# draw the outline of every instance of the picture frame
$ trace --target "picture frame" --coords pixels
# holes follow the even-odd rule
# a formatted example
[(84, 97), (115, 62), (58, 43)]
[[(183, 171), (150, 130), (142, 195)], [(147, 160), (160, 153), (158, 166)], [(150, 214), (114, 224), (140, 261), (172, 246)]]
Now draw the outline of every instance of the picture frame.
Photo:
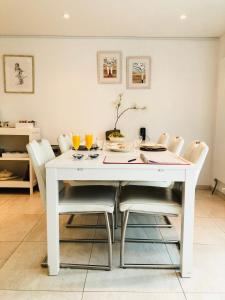
[(33, 94), (34, 92), (34, 56), (30, 55), (3, 55), (3, 59), (4, 81), (4, 92), (7, 93), (26, 93)]
[(126, 61), (127, 73), (127, 88), (130, 89), (150, 89), (151, 69), (151, 60), (150, 56), (129, 56)]
[(98, 83), (103, 84), (117, 84), (121, 83), (122, 79), (122, 55), (120, 51), (98, 51), (97, 54), (97, 71)]

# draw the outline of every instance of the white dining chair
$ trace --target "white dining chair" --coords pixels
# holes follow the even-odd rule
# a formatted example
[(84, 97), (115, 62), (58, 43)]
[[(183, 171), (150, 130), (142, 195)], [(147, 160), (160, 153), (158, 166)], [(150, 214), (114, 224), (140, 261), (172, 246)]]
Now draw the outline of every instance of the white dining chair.
[(158, 142), (157, 140), (157, 144), (161, 144), (162, 145), (167, 146), (169, 139), (169, 134), (167, 133), (162, 133), (159, 137)]
[(72, 135), (71, 133), (69, 134), (60, 134), (57, 140), (58, 142), (58, 143), (61, 153), (64, 153), (72, 149)]
[[(127, 186), (123, 188), (120, 197), (121, 201), (119, 206), (122, 213), (121, 246), (120, 249), (120, 266), (123, 268), (167, 268), (178, 269), (180, 265), (172, 264), (149, 264), (127, 263), (125, 261), (125, 242), (142, 242), (170, 244), (177, 244), (180, 242), (176, 240), (171, 241), (169, 240), (161, 240), (147, 239), (149, 240), (126, 238), (126, 232), (129, 215), (133, 213), (138, 214), (147, 214), (161, 216), (177, 216), (181, 213), (182, 193), (178, 192), (176, 185), (172, 188), (167, 188), (131, 186)], [(196, 140), (192, 146), (189, 157), (189, 161), (195, 165), (195, 179), (194, 184), (196, 186), (199, 175), (202, 168), (208, 152), (208, 146), (203, 142), (196, 143)]]
[[(59, 267), (66, 268), (84, 268), (91, 269), (110, 270), (112, 265), (112, 239), (114, 239), (114, 223), (113, 215), (115, 203), (115, 197), (116, 191), (114, 187), (106, 186), (92, 186), (74, 187), (67, 185), (60, 181), (59, 184), (59, 201), (58, 208), (59, 214), (68, 214), (72, 213), (83, 214), (102, 214), (105, 216), (105, 220), (108, 238), (108, 265), (97, 265), (61, 263)], [(49, 142), (45, 139), (38, 141), (34, 140), (26, 146), (36, 175), (40, 191), (41, 198), (46, 209), (46, 173), (45, 164), (49, 161), (55, 158), (53, 151)], [(61, 240), (59, 240), (62, 242), (96, 242), (104, 241), (95, 239), (87, 240)], [(109, 215), (111, 215), (112, 223), (112, 236), (111, 233), (109, 219)], [(47, 265), (47, 261), (41, 265), (45, 266)]]
[(182, 149), (184, 144), (184, 139), (182, 137), (178, 136), (174, 137), (173, 137), (168, 145), (167, 149), (171, 152), (177, 155), (180, 155)]
[[(90, 181), (74, 180), (72, 181), (68, 181), (69, 185), (74, 186), (111, 186), (118, 187), (119, 183), (115, 181), (96, 181), (94, 180)], [(57, 140), (61, 153), (65, 153), (73, 148), (72, 143), (72, 133), (66, 134), (64, 133), (59, 135)], [(67, 228), (90, 228), (88, 227), (102, 228), (103, 226), (99, 224), (93, 225), (87, 224), (89, 225), (83, 224), (76, 224), (72, 221), (74, 221), (75, 214), (71, 214), (66, 225)], [(118, 202), (116, 196), (115, 209), (115, 228), (119, 227), (118, 226), (118, 217), (117, 206)]]
[[(160, 181), (162, 182), (154, 181), (134, 181), (130, 182), (122, 182), (121, 185), (122, 186), (130, 185), (139, 186), (162, 187), (166, 188), (171, 186), (172, 187), (173, 182), (169, 181)], [(168, 146), (168, 150), (177, 155), (180, 155), (182, 149), (184, 144), (184, 140), (182, 137), (178, 136), (173, 138), (172, 139)], [(146, 224), (128, 224), (128, 227), (148, 227), (169, 228), (173, 227), (169, 219), (165, 216), (164, 219), (165, 223), (155, 224), (150, 223)]]

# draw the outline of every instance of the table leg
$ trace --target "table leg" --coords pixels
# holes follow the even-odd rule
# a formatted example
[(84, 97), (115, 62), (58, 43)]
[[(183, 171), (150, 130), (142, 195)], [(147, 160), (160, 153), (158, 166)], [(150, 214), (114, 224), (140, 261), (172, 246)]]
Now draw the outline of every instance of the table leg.
[(186, 170), (186, 179), (183, 184), (183, 188), (182, 211), (182, 215), (181, 238), (181, 277), (191, 277), (192, 268), (193, 250), (194, 223), (195, 196), (195, 178), (193, 170)]
[(46, 168), (46, 192), (47, 200), (46, 198), (47, 214), (47, 243), (48, 263), (49, 275), (58, 275), (59, 271), (60, 258), (59, 257), (59, 215), (58, 202), (59, 200), (58, 183), (56, 170), (52, 168)]

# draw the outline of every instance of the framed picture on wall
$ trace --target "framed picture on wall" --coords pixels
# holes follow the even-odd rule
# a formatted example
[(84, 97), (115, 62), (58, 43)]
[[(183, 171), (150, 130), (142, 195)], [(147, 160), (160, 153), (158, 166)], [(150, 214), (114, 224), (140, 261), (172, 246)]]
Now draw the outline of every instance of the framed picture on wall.
[(3, 56), (4, 78), (4, 89), (5, 93), (34, 93), (34, 57), (29, 55), (5, 55)]
[(97, 69), (98, 83), (108, 84), (117, 83), (121, 83), (122, 76), (121, 75), (121, 67), (122, 69), (121, 60), (121, 52), (117, 51), (98, 51), (97, 54)]
[(127, 88), (134, 89), (148, 89), (150, 88), (150, 84), (151, 60), (149, 56), (129, 56), (131, 57), (127, 57)]

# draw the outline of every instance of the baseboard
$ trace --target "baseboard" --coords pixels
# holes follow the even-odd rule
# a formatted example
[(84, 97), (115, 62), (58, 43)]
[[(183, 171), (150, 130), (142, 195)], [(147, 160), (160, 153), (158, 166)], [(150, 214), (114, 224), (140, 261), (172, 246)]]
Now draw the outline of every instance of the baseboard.
[(199, 190), (211, 190), (212, 189), (210, 185), (197, 185), (196, 189)]

